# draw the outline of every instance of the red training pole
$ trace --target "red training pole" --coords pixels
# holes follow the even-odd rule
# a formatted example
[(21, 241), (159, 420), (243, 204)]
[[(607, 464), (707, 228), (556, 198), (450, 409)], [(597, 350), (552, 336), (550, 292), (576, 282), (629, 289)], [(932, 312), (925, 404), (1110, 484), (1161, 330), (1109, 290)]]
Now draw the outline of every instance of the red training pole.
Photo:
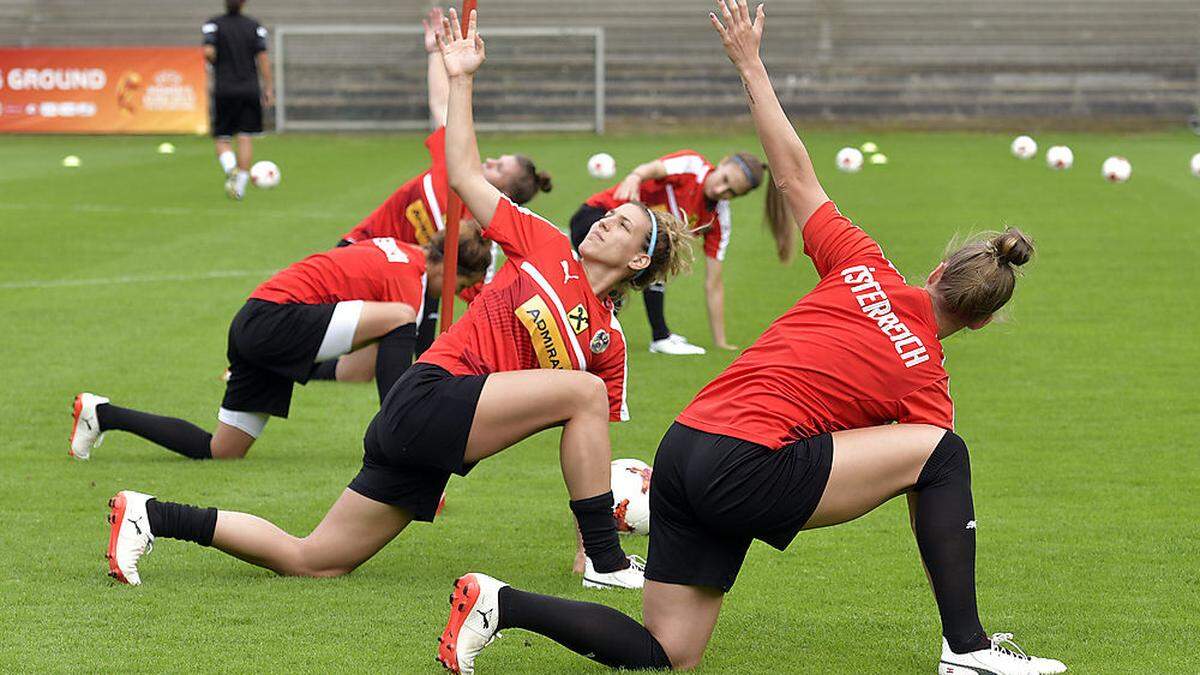
[[(462, 206), (460, 197), (451, 189), (448, 196), (448, 209), (444, 250), (442, 296), (440, 310), (440, 332), (445, 333), (454, 322), (454, 304), (457, 287), (457, 266), (461, 212)], [(461, 18), (463, 37), (467, 38), (470, 13), (476, 9), (477, 0), (463, 0)]]

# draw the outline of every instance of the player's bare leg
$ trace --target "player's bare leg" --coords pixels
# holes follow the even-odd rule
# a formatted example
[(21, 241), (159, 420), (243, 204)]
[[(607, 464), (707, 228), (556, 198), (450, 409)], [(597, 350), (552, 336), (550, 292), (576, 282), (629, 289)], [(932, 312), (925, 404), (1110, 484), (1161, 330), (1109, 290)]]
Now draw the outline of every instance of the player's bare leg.
[[(416, 309), (404, 303), (364, 302), (353, 334), (351, 352), (374, 342), (377, 346), (370, 354), (380, 403), (394, 384), (412, 364), (416, 343)], [(366, 359), (366, 355), (351, 358), (351, 365), (363, 366), (363, 362), (354, 359)]]
[(648, 580), (643, 590), (643, 621), (645, 626), (666, 652), (674, 669), (691, 669), (698, 666), (716, 625), (724, 596), (720, 590), (715, 588), (662, 583)]
[(236, 427), (219, 421), (210, 441), (210, 448), (213, 459), (243, 459), (255, 441), (255, 437)]
[[(641, 570), (622, 552), (612, 515), (611, 477), (611, 450), (608, 437), (609, 403), (606, 387), (597, 376), (581, 371), (526, 370), (490, 374), (482, 389), (469, 435), (464, 460), (476, 463), (544, 429), (561, 425), (560, 464), (586, 551), (584, 584), (589, 587), (601, 586), (641, 587)], [(629, 579), (608, 577), (628, 573)]]
[(371, 557), (399, 534), (411, 520), (411, 515), (407, 510), (371, 500), (346, 488), (318, 526), (306, 537), (300, 538), (289, 534), (268, 521), (250, 514), (228, 511), (219, 511), (211, 545), (239, 559), (286, 576), (332, 577), (348, 573)]
[(373, 342), (339, 358), (336, 365), (336, 382), (369, 382), (374, 380), (378, 347)]

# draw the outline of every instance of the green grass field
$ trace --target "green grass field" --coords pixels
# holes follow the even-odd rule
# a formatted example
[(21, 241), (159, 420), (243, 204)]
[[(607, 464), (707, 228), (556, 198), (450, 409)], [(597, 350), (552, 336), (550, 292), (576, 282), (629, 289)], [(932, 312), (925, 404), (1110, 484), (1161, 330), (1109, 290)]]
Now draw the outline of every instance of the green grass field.
[[(67, 458), (71, 397), (85, 388), (132, 406), (212, 424), (221, 397), (227, 324), (252, 288), (272, 271), (331, 244), (427, 161), (418, 135), (265, 137), (257, 156), (280, 163), (284, 184), (272, 192), (254, 190), (242, 204), (226, 201), (208, 140), (179, 138), (175, 156), (156, 155), (157, 138), (6, 138), (0, 141), (0, 300), (3, 350), (0, 469), (0, 671), (343, 671), (436, 672), (433, 656), (453, 578), (479, 569), (528, 589), (609, 603), (639, 617), (639, 596), (585, 592), (568, 570), (574, 542), (557, 460), (557, 432), (543, 433), (451, 482), (447, 511), (434, 526), (417, 524), (354, 574), (337, 580), (285, 579), (191, 544), (162, 539), (142, 565), (143, 587), (114, 586), (105, 574), (106, 498), (132, 487), (183, 502), (251, 511), (297, 533), (307, 533), (359, 468), (362, 433), (377, 404), (374, 386), (319, 383), (297, 389), (290, 421), (274, 420), (245, 462), (190, 462), (129, 435), (111, 434), (87, 464)], [(953, 234), (1017, 223), (1036, 237), (1040, 253), (1017, 291), (1008, 322), (946, 342), (959, 431), (971, 446), (979, 530), (979, 596), (986, 629), (1010, 631), (1033, 653), (1061, 658), (1078, 673), (1197, 672), (1200, 623), (1200, 495), (1197, 285), (1200, 280), (1200, 182), (1186, 171), (1200, 140), (1183, 132), (1139, 135), (1037, 134), (1042, 149), (1060, 141), (1075, 148), (1076, 168), (1060, 174), (1008, 155), (1008, 135), (873, 133), (892, 163), (847, 176), (832, 169), (836, 148), (868, 140), (865, 134), (822, 132), (807, 138), (831, 196), (880, 243), (911, 281), (921, 281)], [(785, 554), (756, 543), (724, 609), (703, 672), (934, 673), (940, 626), (900, 501), (852, 524), (802, 535)], [(526, 151), (556, 175), (556, 190), (531, 206), (563, 226), (581, 200), (603, 185), (584, 173), (584, 158), (601, 149), (613, 153), (622, 168), (684, 146), (716, 156), (757, 145), (753, 136), (486, 136), (483, 152)], [(651, 459), (660, 435), (691, 396), (734, 357), (727, 352), (680, 360), (648, 354), (641, 299), (633, 298), (622, 317), (630, 344), (631, 422), (612, 427), (614, 455)], [(806, 258), (780, 267), (758, 219), (762, 191), (735, 204), (735, 229), (727, 266), (727, 317), (731, 341), (744, 346), (816, 282)], [(535, 635), (513, 631), (481, 656), (480, 672), (598, 672), (601, 668)], [(675, 330), (709, 346), (700, 273), (672, 285), (667, 312)], [(1098, 175), (1108, 154), (1124, 154), (1135, 166), (1131, 183), (1109, 186)], [(82, 157), (81, 169), (59, 167), (67, 153)], [(644, 555), (644, 538), (627, 544)]]

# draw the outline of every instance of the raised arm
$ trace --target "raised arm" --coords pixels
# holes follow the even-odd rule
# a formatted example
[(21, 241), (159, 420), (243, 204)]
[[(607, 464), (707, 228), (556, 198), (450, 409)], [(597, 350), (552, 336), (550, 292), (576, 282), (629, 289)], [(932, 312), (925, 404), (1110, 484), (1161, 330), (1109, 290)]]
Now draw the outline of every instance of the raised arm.
[(476, 12), (472, 11), (469, 17), (467, 38), (463, 38), (459, 19), (455, 10), (450, 8), (448, 19), (443, 19), (442, 28), (437, 37), (449, 82), (449, 89), (445, 143), (447, 168), (450, 187), (456, 192), (476, 219), (485, 224), (491, 222), (503, 194), (484, 177), (473, 122), (472, 96), (474, 75), (485, 59), (485, 46), (476, 29)]
[(422, 20), (424, 31), (424, 43), (427, 54), (427, 93), (431, 124), (434, 129), (441, 127), (446, 124), (447, 105), (449, 85), (441, 52), (436, 38), (443, 22), (443, 15), (440, 7), (434, 7), (429, 12), (427, 19)]
[(801, 226), (828, 198), (818, 179), (807, 151), (783, 110), (759, 55), (759, 49), (765, 24), (765, 13), (762, 5), (758, 6), (755, 19), (751, 21), (746, 0), (717, 0), (720, 14), (710, 13), (710, 19), (720, 36), (726, 51), (741, 76), (754, 122), (769, 163), (773, 180), (784, 196), (794, 218)]

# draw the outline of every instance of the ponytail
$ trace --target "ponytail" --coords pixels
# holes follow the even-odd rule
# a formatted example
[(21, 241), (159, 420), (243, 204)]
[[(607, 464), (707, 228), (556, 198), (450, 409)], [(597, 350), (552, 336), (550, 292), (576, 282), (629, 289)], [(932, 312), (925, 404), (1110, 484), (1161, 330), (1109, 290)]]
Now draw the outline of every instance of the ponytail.
[(792, 217), (783, 193), (771, 178), (768, 167), (767, 184), (767, 191), (764, 212), (764, 223), (770, 231), (776, 244), (777, 254), (781, 262), (786, 263), (790, 262), (796, 247), (796, 238), (798, 227)]
[(531, 159), (524, 155), (515, 155), (516, 159), (522, 171), (520, 175), (512, 181), (510, 188), (506, 191), (511, 199), (518, 204), (524, 204), (530, 201), (540, 192), (549, 192), (553, 189), (552, 178), (548, 172), (539, 172)]

